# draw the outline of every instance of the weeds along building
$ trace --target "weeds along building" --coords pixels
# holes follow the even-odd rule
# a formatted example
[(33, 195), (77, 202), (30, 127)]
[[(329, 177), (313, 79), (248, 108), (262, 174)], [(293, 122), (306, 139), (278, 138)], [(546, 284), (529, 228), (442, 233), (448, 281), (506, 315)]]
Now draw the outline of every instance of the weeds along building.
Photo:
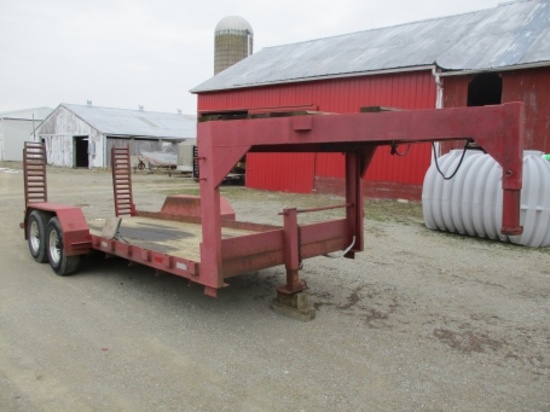
[[(198, 96), (198, 116), (234, 113), (238, 115), (275, 108), (302, 109), (341, 113), (358, 111), (363, 107), (381, 106), (402, 109), (419, 109), (496, 104), (521, 100), (526, 106), (526, 148), (550, 152), (550, 4), (546, 0), (509, 1), (495, 8), (463, 14), (262, 49), (192, 89)], [(343, 157), (336, 154), (278, 154), (250, 153), (247, 158), (246, 185), (253, 188), (309, 193), (314, 191), (327, 192), (337, 191), (344, 175)], [(366, 176), (366, 194), (373, 197), (420, 199), (422, 180), (431, 160), (431, 144), (412, 145), (406, 156), (397, 156), (408, 148), (401, 147), (392, 155), (389, 147), (379, 148)]]

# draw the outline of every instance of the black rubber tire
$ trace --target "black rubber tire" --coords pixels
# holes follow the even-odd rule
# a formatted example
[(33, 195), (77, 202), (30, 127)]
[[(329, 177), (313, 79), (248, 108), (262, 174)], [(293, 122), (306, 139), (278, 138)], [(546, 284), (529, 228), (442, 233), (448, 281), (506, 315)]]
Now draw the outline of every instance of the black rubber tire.
[(46, 225), (48, 217), (45, 213), (34, 209), (29, 215), (27, 222), (27, 239), (30, 253), (34, 260), (39, 263), (44, 263), (48, 261), (48, 257), (46, 253)]
[(57, 274), (61, 276), (65, 276), (73, 274), (78, 268), (80, 260), (80, 255), (72, 256), (66, 256), (63, 247), (63, 233), (59, 221), (57, 217), (51, 218), (46, 227), (46, 248), (48, 259), (53, 270)]

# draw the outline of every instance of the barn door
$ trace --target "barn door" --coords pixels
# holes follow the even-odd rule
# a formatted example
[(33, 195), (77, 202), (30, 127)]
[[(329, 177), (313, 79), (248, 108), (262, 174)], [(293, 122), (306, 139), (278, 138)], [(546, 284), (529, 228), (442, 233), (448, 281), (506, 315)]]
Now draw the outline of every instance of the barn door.
[(73, 168), (88, 168), (89, 165), (88, 160), (88, 136), (73, 136)]

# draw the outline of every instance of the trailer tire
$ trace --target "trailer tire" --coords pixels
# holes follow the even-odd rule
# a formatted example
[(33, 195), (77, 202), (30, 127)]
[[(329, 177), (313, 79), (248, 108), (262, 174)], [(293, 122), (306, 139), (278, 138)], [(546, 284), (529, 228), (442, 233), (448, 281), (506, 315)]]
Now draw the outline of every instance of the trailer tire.
[(61, 276), (66, 276), (74, 273), (78, 268), (80, 257), (79, 255), (73, 256), (66, 256), (63, 245), (63, 233), (59, 221), (57, 217), (52, 217), (48, 223), (46, 229), (46, 248), (49, 262), (55, 273)]
[(47, 215), (43, 212), (34, 209), (29, 215), (27, 223), (27, 239), (30, 253), (36, 262), (40, 263), (44, 263), (48, 261), (48, 257), (46, 251), (46, 231)]

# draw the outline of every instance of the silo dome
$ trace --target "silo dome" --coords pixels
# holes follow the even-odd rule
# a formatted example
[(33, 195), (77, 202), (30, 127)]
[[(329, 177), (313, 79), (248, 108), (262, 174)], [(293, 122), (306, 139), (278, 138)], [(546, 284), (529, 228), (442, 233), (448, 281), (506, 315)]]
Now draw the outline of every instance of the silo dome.
[(216, 35), (225, 33), (229, 32), (235, 34), (239, 34), (245, 32), (253, 35), (253, 30), (251, 26), (247, 20), (239, 16), (229, 16), (224, 18), (216, 25), (215, 32)]
[(253, 50), (253, 31), (251, 25), (244, 18), (237, 16), (229, 16), (224, 18), (216, 25), (215, 32), (215, 41), (214, 74), (218, 73), (252, 54)]

